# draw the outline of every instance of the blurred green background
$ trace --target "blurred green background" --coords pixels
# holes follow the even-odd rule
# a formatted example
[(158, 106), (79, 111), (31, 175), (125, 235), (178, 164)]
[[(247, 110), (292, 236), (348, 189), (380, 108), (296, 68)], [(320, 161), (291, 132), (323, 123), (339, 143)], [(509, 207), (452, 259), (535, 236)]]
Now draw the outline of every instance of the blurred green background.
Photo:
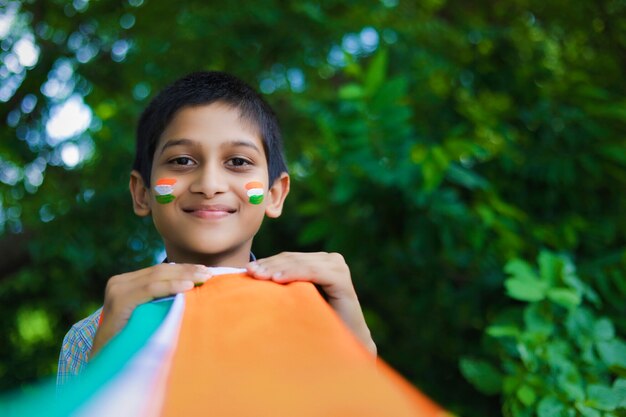
[(69, 327), (101, 305), (105, 283), (112, 276), (160, 261), (161, 245), (150, 221), (133, 216), (127, 185), (134, 149), (134, 132), (138, 115), (157, 90), (193, 70), (225, 70), (258, 87), (280, 116), (293, 184), (283, 217), (265, 224), (252, 249), (261, 257), (284, 251), (339, 251), (346, 257), (380, 355), (426, 393), (458, 416), (626, 416), (626, 302), (626, 81), (626, 0), (568, 2), (559, 0), (461, 1), (356, 1), (260, 0), (255, 2), (34, 0), (20, 2), (0, 0), (0, 324), (0, 390), (20, 388), (55, 372), (61, 340)]

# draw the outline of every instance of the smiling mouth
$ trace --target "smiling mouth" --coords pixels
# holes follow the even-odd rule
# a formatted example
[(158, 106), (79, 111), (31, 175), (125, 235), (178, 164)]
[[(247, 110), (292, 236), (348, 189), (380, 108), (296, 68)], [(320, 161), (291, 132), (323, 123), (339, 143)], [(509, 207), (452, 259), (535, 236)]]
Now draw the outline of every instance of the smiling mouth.
[(187, 208), (183, 209), (183, 211), (196, 217), (207, 219), (213, 219), (225, 217), (236, 212), (236, 209), (226, 206), (217, 205), (213, 206), (203, 206)]

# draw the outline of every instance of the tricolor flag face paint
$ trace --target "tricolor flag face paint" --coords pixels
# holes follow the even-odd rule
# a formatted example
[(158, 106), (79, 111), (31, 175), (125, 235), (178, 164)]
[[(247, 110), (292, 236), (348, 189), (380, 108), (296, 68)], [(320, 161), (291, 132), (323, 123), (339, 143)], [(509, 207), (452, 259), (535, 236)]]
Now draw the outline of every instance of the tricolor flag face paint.
[(245, 187), (247, 191), (247, 194), (249, 198), (249, 202), (256, 205), (259, 204), (263, 201), (264, 193), (264, 187), (262, 183), (257, 181), (246, 183)]
[(174, 185), (177, 183), (176, 179), (166, 178), (158, 179), (154, 187), (156, 193), (155, 197), (157, 202), (161, 204), (166, 204), (172, 202), (176, 197), (172, 194)]

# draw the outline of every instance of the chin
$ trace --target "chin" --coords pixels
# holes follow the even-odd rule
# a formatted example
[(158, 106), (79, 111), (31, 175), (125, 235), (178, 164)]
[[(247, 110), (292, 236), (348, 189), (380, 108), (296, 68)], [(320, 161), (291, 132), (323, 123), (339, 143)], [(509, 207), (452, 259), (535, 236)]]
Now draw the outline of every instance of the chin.
[(205, 245), (207, 244), (199, 245), (195, 245), (187, 250), (188, 253), (193, 254), (198, 257), (215, 257), (228, 256), (233, 254), (240, 250), (245, 243), (240, 244), (226, 245), (221, 244), (219, 245)]

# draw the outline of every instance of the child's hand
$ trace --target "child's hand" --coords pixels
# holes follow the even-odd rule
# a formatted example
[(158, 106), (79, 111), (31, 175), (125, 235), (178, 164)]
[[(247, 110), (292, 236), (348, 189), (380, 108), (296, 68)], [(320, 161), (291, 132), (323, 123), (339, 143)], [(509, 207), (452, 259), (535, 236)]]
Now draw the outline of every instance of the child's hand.
[(102, 320), (95, 335), (90, 357), (92, 357), (114, 336), (125, 326), (135, 308), (139, 305), (157, 298), (171, 295), (192, 289), (196, 283), (203, 283), (212, 276), (208, 268), (202, 265), (184, 264), (160, 264), (148, 268), (111, 277), (106, 285), (104, 303), (102, 313)]
[(351, 278), (350, 271), (343, 257), (337, 253), (300, 253), (284, 252), (277, 255), (247, 264), (248, 274), (255, 278), (270, 280), (280, 283), (286, 283), (294, 281), (308, 281), (320, 285), (327, 296), (330, 305), (355, 335), (372, 353), (376, 356), (376, 346), (371, 337), (370, 331), (366, 324)]

